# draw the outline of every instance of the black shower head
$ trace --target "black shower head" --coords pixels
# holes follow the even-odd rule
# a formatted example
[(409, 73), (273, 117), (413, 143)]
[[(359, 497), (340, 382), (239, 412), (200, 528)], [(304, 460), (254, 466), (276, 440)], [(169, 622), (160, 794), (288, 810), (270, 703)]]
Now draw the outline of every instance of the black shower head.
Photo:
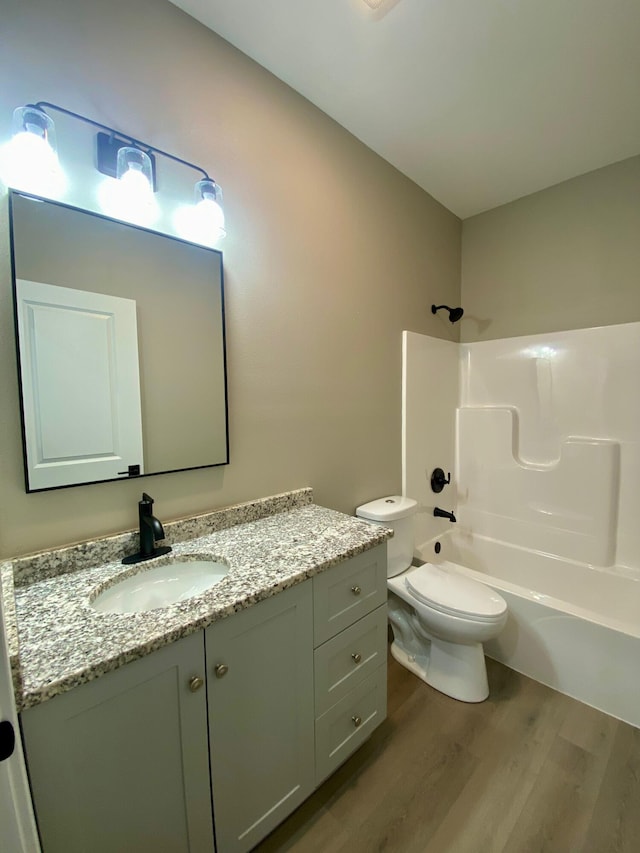
[(459, 307), (451, 308), (445, 305), (436, 306), (435, 304), (430, 307), (433, 314), (435, 314), (438, 310), (443, 309), (447, 310), (449, 313), (449, 319), (451, 323), (455, 323), (461, 319), (464, 313), (463, 308)]

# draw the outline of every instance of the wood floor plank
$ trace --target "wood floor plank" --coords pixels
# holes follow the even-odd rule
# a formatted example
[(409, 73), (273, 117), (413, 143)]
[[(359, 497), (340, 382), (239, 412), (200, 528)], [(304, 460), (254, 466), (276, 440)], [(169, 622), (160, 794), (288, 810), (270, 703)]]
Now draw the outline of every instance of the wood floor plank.
[(558, 735), (540, 771), (523, 809), (504, 847), (504, 853), (563, 853), (579, 850), (584, 843), (592, 812), (601, 784), (604, 758), (596, 756)]
[(389, 658), (389, 717), (372, 736), (304, 805), (256, 848), (259, 853), (376, 853), (633, 853), (640, 853), (640, 731), (626, 725), (492, 661), (487, 661), (491, 693), (488, 701), (476, 705), (457, 702), (431, 688)]
[(407, 853), (423, 853), (433, 832), (433, 826), (437, 826), (459, 796), (469, 776), (473, 773), (477, 760), (462, 747), (454, 742), (442, 742), (432, 741), (433, 747), (429, 753), (421, 755), (421, 761), (414, 764), (408, 777), (400, 776), (393, 788), (388, 788), (384, 797), (360, 827), (356, 838), (349, 839), (341, 849), (341, 853), (368, 853), (373, 850), (401, 850)]
[(619, 722), (596, 803), (594, 808), (589, 826), (589, 832), (582, 848), (582, 853), (638, 853), (640, 849), (640, 730)]
[(610, 752), (612, 742), (618, 727), (618, 720), (579, 702), (575, 701), (570, 704), (568, 713), (560, 732), (562, 736), (571, 742), (594, 754), (599, 754), (603, 752), (608, 756)]
[(486, 754), (475, 773), (469, 780), (462, 793), (435, 833), (424, 853), (441, 853), (445, 850), (454, 850), (458, 853), (496, 853), (503, 850), (506, 841), (514, 826), (535, 783), (540, 769), (551, 746), (554, 717), (560, 712), (557, 703), (551, 701), (544, 704), (536, 715), (526, 714), (526, 723), (518, 737), (495, 738), (492, 732), (493, 751)]
[[(447, 776), (456, 777), (461, 764), (468, 765), (473, 759), (454, 742), (442, 737), (441, 733), (447, 722), (447, 709), (425, 699), (423, 691), (419, 693), (405, 704), (404, 724), (398, 724), (391, 737), (384, 742), (367, 769), (340, 797), (335, 797), (328, 805), (333, 815), (366, 835), (359, 837), (357, 849), (370, 850), (371, 838), (384, 835), (383, 823), (391, 825), (404, 821), (409, 813), (417, 820), (426, 820), (423, 799), (429, 795), (437, 804), (438, 794), (433, 788), (437, 780)], [(425, 792), (416, 811), (414, 794), (419, 791)], [(432, 725), (425, 726), (425, 704), (429, 704), (428, 716)], [(444, 788), (439, 796), (444, 803), (445, 795)]]

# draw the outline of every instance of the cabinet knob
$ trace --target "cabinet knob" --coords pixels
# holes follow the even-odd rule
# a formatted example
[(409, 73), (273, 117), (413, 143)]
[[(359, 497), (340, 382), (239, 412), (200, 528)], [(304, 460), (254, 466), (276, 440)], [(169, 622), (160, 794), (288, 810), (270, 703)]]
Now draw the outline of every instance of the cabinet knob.
[(221, 678), (225, 676), (228, 671), (228, 666), (224, 664), (219, 664), (215, 666), (215, 674), (217, 678)]
[(351, 587), (353, 594), (357, 596), (360, 595), (361, 591), (361, 587), (357, 585)]
[(355, 663), (357, 664), (361, 662), (362, 658), (360, 653), (352, 653), (352, 657)]
[(199, 690), (204, 684), (203, 678), (197, 676), (193, 676), (189, 681), (189, 688), (191, 692), (195, 692)]
[(360, 726), (362, 723), (362, 719), (361, 717), (356, 715), (357, 716), (352, 716), (352, 720), (356, 728)]

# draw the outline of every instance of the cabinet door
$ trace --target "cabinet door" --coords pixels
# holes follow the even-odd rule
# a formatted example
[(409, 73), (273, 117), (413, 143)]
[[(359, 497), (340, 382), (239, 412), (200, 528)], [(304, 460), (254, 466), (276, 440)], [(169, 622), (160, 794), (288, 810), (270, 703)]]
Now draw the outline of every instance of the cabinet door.
[(204, 678), (204, 641), (200, 631), (113, 672), (24, 712), (21, 717), (29, 774), (44, 853), (212, 853), (213, 837), (207, 745), (206, 688), (192, 692), (189, 683), (194, 676)]
[(236, 853), (249, 850), (291, 812), (313, 791), (314, 783), (313, 636), (311, 582), (305, 582), (210, 626), (206, 631), (206, 649), (211, 762), (217, 853)]

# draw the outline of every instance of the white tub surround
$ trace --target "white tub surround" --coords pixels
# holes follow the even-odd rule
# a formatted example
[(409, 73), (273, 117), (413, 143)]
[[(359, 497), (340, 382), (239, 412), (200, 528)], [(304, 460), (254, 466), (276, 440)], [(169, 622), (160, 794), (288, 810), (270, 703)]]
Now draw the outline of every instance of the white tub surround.
[(418, 508), (414, 520), (415, 543), (428, 541), (446, 528), (447, 523), (433, 517), (433, 510), (436, 505), (451, 511), (457, 503), (457, 486), (455, 479), (439, 494), (434, 494), (430, 486), (431, 473), (436, 467), (453, 474), (455, 463), (455, 432), (460, 352), (460, 344), (406, 331), (403, 335), (402, 454), (403, 494), (418, 501)]
[[(152, 611), (130, 614), (100, 613), (90, 606), (95, 593), (132, 569), (121, 564), (121, 536), (68, 549), (15, 561), (15, 615), (18, 645), (16, 664), (19, 674), (16, 700), (21, 711), (132, 661), (299, 583), (347, 559), (388, 540), (391, 531), (311, 503), (313, 493), (308, 489), (268, 499), (273, 514), (265, 513), (265, 502), (258, 502), (257, 520), (252, 520), (251, 504), (228, 508), (219, 519), (214, 513), (178, 523), (197, 536), (178, 542), (179, 528), (165, 525), (174, 542), (172, 556), (197, 555), (229, 564), (229, 573), (221, 582), (190, 600)], [(87, 566), (92, 556), (110, 554), (110, 560)], [(163, 560), (162, 556), (139, 566), (140, 571)], [(232, 518), (244, 519), (244, 523), (227, 524)]]
[(611, 566), (615, 561), (618, 488), (620, 473), (620, 446), (617, 441), (606, 439), (567, 437), (559, 442), (559, 459), (545, 463), (527, 463), (519, 454), (519, 415), (515, 408), (459, 408), (457, 420), (459, 489), (458, 520), (462, 527), (513, 544), (600, 566)]
[(640, 428), (640, 396), (636, 382), (640, 371), (640, 322), (466, 344), (461, 345), (460, 410), (458, 414), (458, 508), (461, 525), (478, 534), (593, 565), (626, 567), (640, 574)]
[[(429, 413), (423, 409), (430, 401), (424, 393), (421, 405), (405, 404), (405, 444), (414, 449), (403, 459), (406, 495), (418, 498), (424, 518), (434, 505), (455, 510), (457, 525), (441, 520), (433, 534), (432, 522), (416, 525), (417, 554), (426, 561), (438, 559), (432, 547), (439, 533), (447, 544), (440, 556), (490, 584), (507, 599), (510, 617), (503, 634), (486, 644), (487, 653), (532, 677), (640, 727), (640, 543), (640, 395), (636, 384), (640, 369), (640, 322), (618, 325), (457, 345), (459, 354), (458, 400), (453, 404), (449, 395)], [(445, 370), (435, 357), (437, 343), (412, 335), (405, 367), (405, 392), (431, 388)], [(442, 426), (451, 418), (455, 419), (456, 459), (453, 481), (441, 494), (430, 493), (428, 462), (442, 445)]]

